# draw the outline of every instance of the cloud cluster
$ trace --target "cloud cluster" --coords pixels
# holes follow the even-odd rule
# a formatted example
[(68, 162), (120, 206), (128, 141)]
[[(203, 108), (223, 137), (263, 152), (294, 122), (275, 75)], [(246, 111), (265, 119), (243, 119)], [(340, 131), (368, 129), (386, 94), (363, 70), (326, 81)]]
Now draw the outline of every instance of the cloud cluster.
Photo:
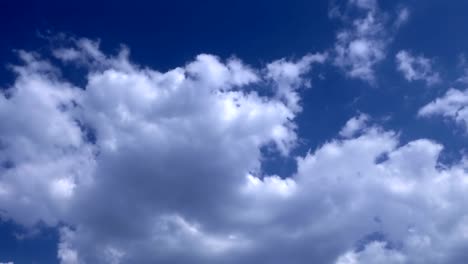
[[(372, 125), (370, 116), (362, 114), (349, 120), (335, 138), (297, 158), (297, 171), (286, 178), (262, 173), (261, 165), (266, 149), (287, 156), (297, 141), (295, 117), (301, 112), (299, 88), (309, 86), (307, 74), (315, 64), (326, 61), (326, 54), (307, 55), (296, 61), (282, 59), (270, 63), (263, 69), (254, 69), (234, 57), (224, 61), (214, 55), (202, 54), (186, 65), (164, 72), (139, 66), (129, 61), (127, 48), (115, 56), (103, 54), (96, 42), (83, 39), (52, 53), (62, 62), (87, 68), (84, 87), (78, 87), (65, 80), (58, 67), (34, 53), (18, 52), (25, 65), (13, 67), (18, 77), (0, 98), (0, 116), (4, 122), (0, 129), (0, 205), (3, 217), (31, 227), (40, 222), (61, 228), (57, 255), (63, 264), (94, 263), (311, 263), (349, 264), (354, 263), (457, 263), (466, 258), (464, 249), (468, 244), (468, 211), (465, 205), (468, 198), (468, 164), (465, 158), (449, 166), (440, 166), (437, 160), (444, 146), (430, 140), (421, 139), (402, 144), (397, 133)], [(422, 109), (421, 114), (446, 113), (458, 117), (468, 98), (463, 92), (452, 90), (445, 96)], [(373, 1), (355, 1), (359, 7), (374, 12)]]
[[(193, 254), (214, 254), (237, 248), (237, 239), (217, 233), (228, 215), (220, 214), (230, 207), (249, 173), (258, 173), (263, 147), (275, 149), (285, 156), (296, 142), (294, 118), (299, 110), (297, 89), (308, 82), (301, 77), (309, 70), (312, 63), (323, 62), (324, 54), (308, 55), (296, 62), (284, 60), (273, 62), (264, 70), (253, 70), (234, 57), (225, 62), (212, 55), (202, 54), (185, 66), (166, 72), (159, 72), (132, 64), (128, 59), (128, 52), (125, 48), (116, 56), (107, 56), (100, 51), (98, 43), (85, 39), (79, 39), (70, 47), (54, 50), (53, 54), (65, 63), (85, 66), (89, 70), (86, 87), (76, 87), (61, 77), (60, 69), (33, 53), (18, 52), (25, 65), (13, 67), (18, 77), (0, 99), (0, 115), (5, 121), (0, 130), (1, 152), (0, 204), (2, 215), (26, 226), (32, 226), (40, 221), (51, 227), (64, 222), (72, 227), (63, 230), (58, 254), (63, 263), (90, 262), (104, 262), (123, 257), (119, 250), (107, 245), (108, 241), (133, 241), (147, 245), (146, 249), (151, 253), (152, 244), (169, 246), (166, 250), (160, 248), (160, 254), (177, 254), (188, 247), (193, 248)], [(248, 86), (262, 84), (272, 87), (270, 96), (261, 96)], [(92, 245), (88, 253), (75, 249), (77, 241), (87, 241)], [(200, 231), (194, 222), (203, 222), (215, 230)]]
[[(350, 0), (347, 5), (345, 12), (340, 12), (338, 6), (335, 6), (330, 13), (331, 17), (339, 18), (347, 25), (337, 33), (334, 51), (335, 51), (334, 64), (343, 69), (348, 77), (364, 80), (370, 83), (375, 83), (376, 79), (375, 74), (375, 66), (387, 57), (387, 47), (392, 40), (396, 30), (408, 20), (409, 14), (408, 9), (404, 8), (398, 11), (398, 14), (391, 25), (388, 15), (379, 9), (377, 1), (373, 0)], [(352, 19), (348, 17), (347, 13), (352, 11), (361, 14), (361, 15)]]
[(403, 75), (406, 80), (410, 81), (420, 80), (425, 81), (427, 85), (432, 85), (437, 83), (441, 81), (439, 74), (433, 70), (433, 62), (429, 59), (423, 56), (414, 56), (408, 51), (403, 50), (396, 53), (397, 68)]

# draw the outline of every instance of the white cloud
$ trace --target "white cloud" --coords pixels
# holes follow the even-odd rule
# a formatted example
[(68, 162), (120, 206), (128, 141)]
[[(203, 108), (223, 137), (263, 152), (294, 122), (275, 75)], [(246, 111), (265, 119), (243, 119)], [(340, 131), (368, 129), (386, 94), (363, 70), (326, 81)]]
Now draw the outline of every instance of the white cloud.
[(0, 184), (0, 207), (6, 212), (6, 216), (26, 225), (32, 225), (39, 220), (52, 225), (58, 222), (67, 206), (65, 198), (72, 195), (72, 185), (85, 180), (89, 172), (89, 167), (92, 162), (92, 147), (85, 142), (80, 128), (72, 115), (75, 108), (74, 102), (81, 90), (67, 83), (61, 82), (53, 77), (58, 70), (45, 61), (38, 60), (32, 53), (20, 52), (21, 57), (27, 65), (20, 67), (15, 67), (18, 76), (13, 86), (5, 92), (8, 96), (0, 96), (0, 118), (4, 120), (0, 130), (0, 164), (9, 164), (0, 168), (1, 177)]
[[(0, 160), (11, 165), (1, 167), (0, 190), (0, 207), (10, 219), (31, 226), (41, 220), (51, 227), (61, 222), (69, 226), (61, 228), (57, 255), (64, 264), (89, 263), (246, 263), (308, 263), (312, 259), (319, 263), (368, 263), (386, 261), (390, 263), (458, 263), (465, 259), (464, 250), (468, 244), (467, 219), (468, 179), (466, 158), (442, 169), (437, 162), (443, 146), (426, 138), (402, 143), (395, 132), (370, 125), (370, 117), (361, 115), (348, 121), (338, 137), (297, 158), (297, 172), (286, 178), (262, 173), (263, 147), (272, 148), (287, 156), (297, 141), (295, 118), (300, 109), (298, 88), (306, 85), (305, 74), (314, 62), (323, 62), (323, 55), (309, 55), (296, 61), (280, 60), (267, 65), (266, 69), (253, 69), (237, 59), (222, 60), (216, 56), (204, 54), (184, 66), (165, 72), (136, 66), (124, 56), (107, 56), (95, 46), (76, 50), (86, 59), (64, 59), (66, 63), (76, 63), (89, 67), (85, 87), (78, 88), (57, 77), (59, 70), (36, 56), (29, 54), (24, 66), (17, 67), (18, 79), (0, 100), (0, 116), (4, 122), (0, 129)], [(251, 84), (264, 86), (272, 92), (260, 97)], [(368, 235), (376, 232), (383, 234), (379, 240)]]
[(435, 116), (441, 116), (452, 119), (462, 125), (468, 132), (468, 90), (463, 91), (451, 88), (447, 91), (445, 95), (436, 99), (423, 107), (419, 111), (419, 115), (424, 117)]
[(462, 70), (463, 72), (460, 77), (456, 79), (456, 83), (457, 82), (465, 84), (468, 84), (468, 64), (466, 56), (464, 53), (460, 53), (458, 57), (458, 68)]
[(358, 116), (354, 117), (347, 121), (347, 122), (340, 132), (339, 134), (343, 137), (348, 137), (346, 138), (352, 137), (358, 132), (362, 130), (363, 128), (367, 127), (366, 124), (368, 120), (369, 122), (369, 116), (365, 114), (361, 114)]
[(468, 69), (465, 69), (464, 72), (464, 74), (456, 80), (458, 81), (456, 82), (462, 82), (460, 83), (468, 84)]
[(78, 264), (80, 263), (77, 251), (72, 248), (68, 241), (74, 238), (74, 234), (75, 235), (73, 231), (67, 228), (62, 228), (60, 231), (60, 235), (61, 241), (58, 246), (58, 251), (57, 256), (60, 260), (62, 264)]
[(420, 80), (425, 81), (427, 85), (432, 85), (441, 81), (440, 78), (439, 73), (435, 72), (432, 65), (434, 63), (429, 59), (422, 56), (413, 56), (409, 51), (402, 50), (397, 53), (396, 58), (397, 64), (397, 68), (404, 76), (406, 80), (411, 81)]
[(395, 21), (395, 27), (399, 28), (400, 27), (405, 24), (406, 24), (409, 19), (410, 15), (410, 12), (408, 8), (406, 7), (404, 7), (398, 10), (398, 12), (397, 17)]
[(365, 246), (364, 250), (360, 252), (351, 251), (346, 253), (337, 260), (336, 264), (372, 264), (376, 263), (385, 264), (402, 264), (407, 263), (404, 255), (403, 255), (397, 251), (385, 248), (385, 243), (381, 242), (373, 242)]
[(392, 39), (396, 29), (399, 27), (408, 19), (409, 13), (406, 9), (402, 9), (397, 16), (394, 29), (388, 25), (387, 15), (379, 9), (377, 1), (371, 0), (350, 0), (348, 3), (348, 8), (357, 10), (363, 16), (350, 20), (346, 16), (338, 12), (336, 8), (332, 9), (333, 17), (340, 17), (346, 25), (350, 25), (339, 31), (336, 36), (334, 64), (344, 70), (349, 77), (361, 79), (369, 82), (373, 84), (376, 80), (374, 67), (380, 62), (385, 59), (387, 52), (387, 47)]
[[(78, 88), (58, 78), (60, 70), (32, 53), (21, 52), (25, 65), (14, 67), (19, 77), (0, 99), (0, 115), (5, 121), (0, 131), (2, 146), (0, 153), (2, 168), (0, 205), (7, 217), (30, 227), (41, 220), (52, 227), (62, 220), (77, 228), (63, 232), (58, 254), (63, 263), (92, 262), (115, 262), (128, 255), (117, 245), (107, 245), (106, 237), (134, 236), (155, 228), (156, 233), (137, 238), (138, 243), (147, 244), (148, 255), (152, 244), (163, 245), (175, 239), (174, 245), (166, 250), (175, 254), (189, 246), (194, 248), (191, 254), (211, 255), (234, 250), (241, 235), (220, 235), (209, 231), (191, 233), (190, 220), (218, 222), (212, 215), (225, 206), (213, 202), (213, 197), (219, 196), (228, 203), (242, 185), (248, 172), (258, 170), (261, 157), (261, 148), (266, 146), (275, 148), (285, 156), (296, 142), (295, 126), (292, 121), (299, 110), (298, 102), (291, 102), (289, 98), (298, 98), (295, 91), (309, 82), (302, 76), (310, 69), (310, 64), (323, 62), (325, 55), (307, 55), (296, 62), (281, 60), (272, 63), (264, 70), (254, 70), (234, 58), (223, 62), (216, 56), (202, 54), (185, 66), (166, 72), (142, 69), (128, 61), (128, 51), (121, 51), (116, 57), (103, 55), (96, 42), (84, 39), (76, 41), (76, 47), (60, 49), (53, 54), (66, 63), (74, 63), (89, 68), (86, 87)], [(266, 80), (272, 87), (272, 97), (264, 97), (243, 87)], [(77, 243), (91, 239), (92, 251), (109, 252), (108, 256), (82, 252), (86, 246)], [(117, 221), (110, 225), (102, 221), (108, 217)], [(181, 216), (174, 221), (166, 217), (175, 213)], [(172, 230), (180, 230), (181, 238), (173, 237)], [(87, 140), (87, 133), (92, 133), (97, 142)], [(164, 223), (162, 227), (154, 226), (154, 219)], [(162, 250), (150, 255), (167, 254)], [(130, 253), (128, 259), (138, 256)], [(157, 239), (167, 236), (167, 241)]]
[(258, 81), (258, 76), (253, 71), (242, 64), (240, 60), (234, 59), (229, 60), (225, 65), (219, 61), (219, 58), (206, 54), (197, 55), (196, 61), (189, 64), (186, 68), (187, 73), (193, 75), (203, 86), (207, 86), (207, 88), (220, 89), (218, 88), (229, 89), (233, 86), (243, 86)]
[(304, 82), (303, 75), (309, 71), (313, 63), (324, 63), (327, 58), (327, 54), (318, 54), (310, 54), (305, 56), (296, 62), (288, 61), (284, 59), (278, 60), (268, 64), (267, 67), (267, 78), (273, 80), (277, 89), (276, 94), (280, 99), (284, 99), (287, 105), (296, 112), (301, 110), (300, 103), (299, 105), (300, 98), (296, 91), (299, 88), (303, 86), (307, 87), (311, 86), (309, 82)]

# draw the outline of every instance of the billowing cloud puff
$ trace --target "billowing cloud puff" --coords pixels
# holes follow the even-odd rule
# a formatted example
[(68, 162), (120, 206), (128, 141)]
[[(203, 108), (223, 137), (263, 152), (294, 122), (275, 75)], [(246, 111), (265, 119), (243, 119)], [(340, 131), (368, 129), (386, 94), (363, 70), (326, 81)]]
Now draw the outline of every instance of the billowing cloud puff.
[(74, 112), (77, 107), (77, 100), (81, 91), (69, 83), (61, 81), (56, 77), (57, 69), (45, 61), (37, 60), (36, 55), (30, 53), (20, 52), (19, 54), (26, 66), (13, 68), (18, 75), (15, 83), (0, 98), (0, 117), (4, 120), (0, 130), (0, 171), (1, 175), (0, 186), (0, 206), (5, 217), (14, 219), (22, 224), (31, 226), (40, 220), (50, 225), (56, 225), (63, 217), (77, 185), (86, 181), (90, 174), (90, 170), (94, 161), (93, 154), (93, 146), (87, 143), (83, 135), (79, 122), (74, 116)]
[(327, 57), (323, 54), (307, 55), (296, 61), (283, 59), (267, 64), (265, 69), (254, 69), (234, 58), (224, 61), (214, 55), (202, 54), (183, 66), (164, 72), (138, 66), (129, 60), (127, 48), (114, 57), (104, 54), (93, 40), (79, 40), (72, 46), (56, 50), (53, 54), (68, 65), (79, 65), (88, 69), (83, 88), (65, 81), (60, 69), (33, 53), (19, 52), (25, 65), (14, 67), (18, 78), (0, 98), (0, 115), (4, 121), (0, 129), (0, 198), (2, 216), (27, 226), (41, 222), (61, 229), (57, 255), (63, 264), (90, 263), (308, 263), (457, 263), (466, 258), (464, 249), (468, 245), (467, 220), (468, 179), (466, 158), (450, 166), (439, 166), (438, 158), (444, 146), (427, 139), (401, 143), (397, 133), (372, 125), (370, 116), (361, 115), (348, 121), (337, 137), (302, 156), (296, 157), (297, 170), (286, 178), (262, 173), (261, 164), (267, 153), (289, 156), (297, 141), (295, 117), (300, 113), (300, 87), (307, 86), (307, 75), (314, 63), (323, 63)]

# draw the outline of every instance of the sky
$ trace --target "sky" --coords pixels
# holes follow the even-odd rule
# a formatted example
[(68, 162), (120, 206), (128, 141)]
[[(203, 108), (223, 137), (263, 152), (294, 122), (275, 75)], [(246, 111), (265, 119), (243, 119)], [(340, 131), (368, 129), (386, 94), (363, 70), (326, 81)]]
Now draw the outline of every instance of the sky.
[(18, 264), (219, 263), (420, 264), (455, 264), (468, 262), (468, 155), (467, 151), (468, 121), (468, 3), (461, 1), (386, 1), (380, 0), (258, 1), (81, 1), (77, 2), (20, 0), (0, 2), (0, 264)]

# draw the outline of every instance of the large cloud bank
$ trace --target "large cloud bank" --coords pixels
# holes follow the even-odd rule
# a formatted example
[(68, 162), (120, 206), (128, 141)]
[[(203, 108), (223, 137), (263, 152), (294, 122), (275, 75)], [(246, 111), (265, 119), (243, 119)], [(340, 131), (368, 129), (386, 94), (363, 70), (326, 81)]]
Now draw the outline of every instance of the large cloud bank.
[[(313, 86), (311, 80), (316, 66), (330, 62), (344, 71), (347, 76), (375, 84), (375, 66), (386, 58), (386, 50), (396, 31), (408, 18), (408, 10), (402, 9), (392, 23), (379, 8), (375, 0), (352, 0), (347, 5), (362, 15), (337, 34), (334, 49), (293, 59), (279, 59), (259, 68), (251, 67), (235, 57), (225, 60), (209, 54), (201, 54), (185, 65), (163, 72), (136, 64), (129, 59), (129, 50), (125, 48), (113, 55), (104, 53), (97, 42), (87, 39), (73, 39), (69, 44), (52, 50), (52, 57), (25, 51), (18, 52), (21, 63), (10, 68), (16, 73), (15, 81), (0, 94), (0, 217), (31, 229), (41, 225), (58, 228), (61, 233), (56, 255), (62, 264), (173, 263), (249, 263), (400, 264), (463, 263), (468, 257), (468, 159), (463, 157), (449, 166), (438, 163), (444, 145), (425, 138), (402, 143), (398, 132), (382, 129), (369, 115), (362, 113), (346, 122), (332, 139), (296, 158), (297, 169), (287, 177), (262, 172), (262, 163), (269, 154), (289, 157), (299, 142), (297, 116), (302, 112), (301, 89)], [(451, 89), (446, 94), (421, 108), (419, 116), (443, 115), (467, 127), (468, 96), (466, 91)], [(435, 74), (430, 60), (402, 52), (397, 55), (398, 68), (407, 80), (426, 80)], [(81, 83), (68, 80), (65, 73), (71, 69), (83, 74)], [(347, 16), (339, 10), (332, 10), (331, 15), (348, 22)]]
[[(310, 84), (303, 76), (327, 58), (325, 54), (311, 54), (297, 60), (278, 60), (261, 69), (254, 69), (235, 58), (224, 61), (215, 56), (203, 54), (181, 67), (165, 72), (160, 72), (131, 63), (125, 49), (114, 57), (102, 53), (96, 42), (80, 38), (73, 46), (54, 51), (55, 56), (64, 63), (88, 69), (85, 87), (77, 87), (63, 78), (58, 67), (34, 53), (18, 52), (24, 64), (13, 68), (17, 75), (16, 81), (0, 96), (0, 115), (4, 123), (0, 128), (1, 152), (0, 205), (3, 217), (29, 227), (40, 222), (61, 228), (61, 240), (58, 246), (58, 256), (62, 263), (311, 263), (458, 263), (467, 256), (464, 250), (468, 244), (468, 210), (465, 205), (468, 198), (467, 164), (464, 159), (449, 167), (439, 166), (438, 159), (443, 146), (426, 138), (401, 144), (397, 133), (373, 125), (370, 116), (362, 115), (349, 121), (335, 139), (297, 159), (297, 171), (288, 178), (262, 174), (260, 165), (266, 152), (288, 155), (297, 142), (295, 118), (301, 110), (299, 89)], [(426, 107), (421, 113), (435, 113), (461, 102), (450, 100), (452, 93)]]

